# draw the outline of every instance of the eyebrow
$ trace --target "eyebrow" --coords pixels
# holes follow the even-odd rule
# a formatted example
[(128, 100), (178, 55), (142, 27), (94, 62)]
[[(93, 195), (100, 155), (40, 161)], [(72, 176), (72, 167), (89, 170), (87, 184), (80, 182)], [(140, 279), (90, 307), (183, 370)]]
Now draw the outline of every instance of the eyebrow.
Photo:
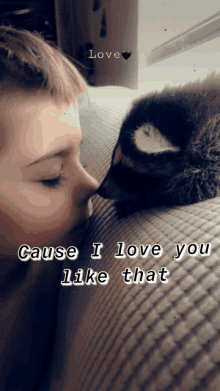
[[(25, 168), (27, 168), (34, 165), (46, 160), (54, 158), (59, 157), (63, 158), (68, 156), (73, 148), (71, 147), (66, 147), (68, 148), (64, 148), (55, 152), (51, 152), (51, 153), (45, 155), (31, 163), (24, 167)], [(80, 148), (81, 147), (83, 140), (82, 138), (79, 143)]]

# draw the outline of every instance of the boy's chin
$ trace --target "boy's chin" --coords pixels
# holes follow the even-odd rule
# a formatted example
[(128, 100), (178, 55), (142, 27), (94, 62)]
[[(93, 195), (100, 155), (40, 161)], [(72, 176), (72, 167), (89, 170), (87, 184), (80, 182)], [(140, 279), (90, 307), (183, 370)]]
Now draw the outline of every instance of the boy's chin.
[(89, 224), (89, 220), (86, 220), (85, 222), (73, 228), (65, 238), (66, 241), (65, 246), (66, 248), (70, 246), (73, 246), (78, 247), (81, 243), (83, 240), (84, 236)]

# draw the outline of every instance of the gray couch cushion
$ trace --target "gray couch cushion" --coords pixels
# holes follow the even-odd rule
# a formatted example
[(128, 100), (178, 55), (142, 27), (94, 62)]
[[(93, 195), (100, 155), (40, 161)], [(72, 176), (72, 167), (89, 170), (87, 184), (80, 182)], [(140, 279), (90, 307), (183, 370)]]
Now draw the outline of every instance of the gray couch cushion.
[[(79, 268), (84, 270), (84, 277), (89, 267), (97, 272), (106, 271), (111, 278), (108, 284), (62, 287), (60, 295), (59, 318), (53, 366), (53, 379), (51, 390), (100, 391), (144, 390), (151, 391), (167, 390), (178, 391), (208, 391), (220, 389), (220, 254), (220, 198), (193, 205), (175, 208), (156, 208), (140, 212), (119, 220), (116, 215), (112, 202), (94, 196), (94, 214), (80, 250), (79, 258), (75, 261), (64, 262), (64, 267), (72, 270), (72, 279)], [(123, 117), (130, 104), (129, 89), (90, 89), (90, 106), (81, 107), (81, 123), (84, 140), (82, 160), (87, 162), (89, 172), (99, 180), (103, 178), (109, 166), (111, 155)], [(153, 256), (150, 251), (147, 257), (127, 258), (117, 259), (113, 256), (118, 250), (117, 242), (125, 242), (125, 249), (130, 245), (151, 245), (160, 244), (164, 253), (159, 257)], [(121, 273), (128, 267), (133, 273), (137, 267), (146, 273), (152, 270), (156, 272), (165, 267), (169, 272), (168, 283), (161, 282), (157, 273), (157, 283), (125, 283)], [(201, 244), (211, 243), (211, 253), (207, 256), (193, 254), (195, 246), (191, 245), (187, 253), (188, 245), (195, 244), (199, 249)], [(91, 259), (94, 250), (93, 243), (102, 243), (102, 259)], [(177, 244), (185, 246), (186, 251), (181, 259), (175, 260)]]

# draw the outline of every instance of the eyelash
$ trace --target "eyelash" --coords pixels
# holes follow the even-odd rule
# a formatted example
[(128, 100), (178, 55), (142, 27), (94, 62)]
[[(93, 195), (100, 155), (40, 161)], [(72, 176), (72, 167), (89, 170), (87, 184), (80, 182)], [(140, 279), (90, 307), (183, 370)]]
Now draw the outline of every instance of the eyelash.
[(64, 181), (67, 179), (64, 175), (61, 174), (55, 178), (51, 179), (43, 180), (39, 181), (42, 185), (48, 188), (53, 188), (53, 189), (61, 187)]
[[(62, 174), (61, 174), (56, 177), (52, 179), (48, 179), (39, 181), (42, 185), (48, 188), (53, 188), (53, 189), (61, 187), (64, 181), (67, 180), (67, 177)], [(83, 164), (83, 168), (86, 168), (89, 167), (85, 164), (84, 166)]]

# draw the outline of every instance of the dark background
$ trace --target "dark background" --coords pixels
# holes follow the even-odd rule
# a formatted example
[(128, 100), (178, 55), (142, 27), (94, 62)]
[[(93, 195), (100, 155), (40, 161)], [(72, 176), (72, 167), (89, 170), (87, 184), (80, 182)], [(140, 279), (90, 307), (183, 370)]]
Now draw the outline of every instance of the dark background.
[(4, 1), (0, 1), (0, 24), (5, 26), (9, 25), (16, 28), (21, 28), (26, 29), (30, 31), (36, 31), (42, 34), (43, 37), (57, 45), (57, 34), (56, 30), (55, 9), (54, 0), (46, 0), (24, 1), (13, 1), (8, 0)]

